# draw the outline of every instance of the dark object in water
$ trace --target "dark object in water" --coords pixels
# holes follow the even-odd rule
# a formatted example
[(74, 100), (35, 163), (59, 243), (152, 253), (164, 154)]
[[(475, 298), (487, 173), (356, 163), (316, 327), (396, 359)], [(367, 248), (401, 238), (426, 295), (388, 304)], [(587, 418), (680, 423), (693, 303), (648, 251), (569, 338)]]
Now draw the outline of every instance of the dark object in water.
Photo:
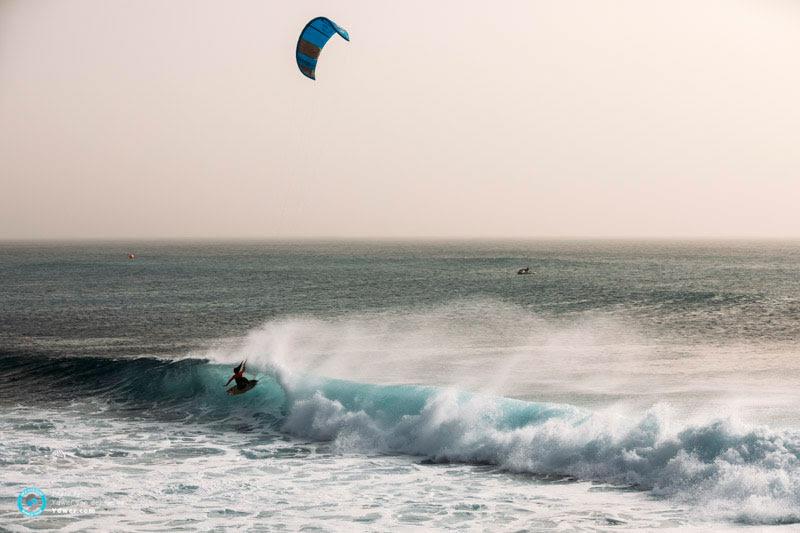
[(530, 269), (530, 267), (526, 267), (518, 270), (517, 273), (519, 275), (524, 275), (531, 274)]

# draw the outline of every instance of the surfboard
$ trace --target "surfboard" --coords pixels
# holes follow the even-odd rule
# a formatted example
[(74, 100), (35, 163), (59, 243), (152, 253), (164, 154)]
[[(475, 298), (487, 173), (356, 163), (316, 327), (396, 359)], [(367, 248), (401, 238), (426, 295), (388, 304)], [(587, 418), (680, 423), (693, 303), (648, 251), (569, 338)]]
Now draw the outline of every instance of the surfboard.
[(259, 380), (249, 380), (246, 386), (240, 389), (235, 385), (227, 390), (227, 395), (237, 395), (242, 394), (254, 388), (258, 381)]

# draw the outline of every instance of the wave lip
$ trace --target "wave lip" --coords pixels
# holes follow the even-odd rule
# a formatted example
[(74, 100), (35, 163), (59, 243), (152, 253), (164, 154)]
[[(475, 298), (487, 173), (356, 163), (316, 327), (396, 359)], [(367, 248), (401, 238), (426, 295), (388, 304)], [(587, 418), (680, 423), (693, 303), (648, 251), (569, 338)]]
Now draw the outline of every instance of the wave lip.
[[(290, 392), (291, 403), (282, 426), (286, 432), (307, 438), (333, 441), (339, 449), (419, 455), (438, 461), (491, 464), (513, 472), (572, 477), (640, 488), (725, 519), (750, 524), (783, 524), (800, 522), (800, 432), (742, 427), (729, 420), (675, 427), (667, 406), (656, 406), (638, 419), (628, 419), (612, 413), (588, 413), (577, 408), (472, 395), (451, 390), (395, 386), (389, 394), (386, 387), (352, 384), (349, 390), (344, 382), (336, 382), (336, 386)], [(412, 408), (403, 408), (402, 401), (413, 403)]]

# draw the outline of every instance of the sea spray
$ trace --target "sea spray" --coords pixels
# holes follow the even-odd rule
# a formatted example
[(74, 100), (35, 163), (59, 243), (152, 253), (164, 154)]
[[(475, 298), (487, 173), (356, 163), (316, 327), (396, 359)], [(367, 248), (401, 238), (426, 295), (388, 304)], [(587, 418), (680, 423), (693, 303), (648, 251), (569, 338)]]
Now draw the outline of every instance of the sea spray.
[[(514, 400), (452, 386), (372, 385), (352, 380), (329, 379), (313, 371), (314, 363), (335, 373), (365, 374), (358, 364), (374, 365), (384, 359), (370, 354), (391, 354), (392, 364), (407, 363), (423, 379), (425, 365), (453, 364), (458, 374), (459, 350), (481, 350), (496, 357), (504, 378), (533, 356), (544, 356), (532, 363), (553, 373), (579, 373), (586, 367), (597, 369), (594, 376), (584, 373), (575, 385), (619, 387), (621, 377), (615, 374), (627, 357), (614, 352), (610, 338), (619, 328), (610, 321), (587, 319), (557, 327), (519, 310), (479, 300), (475, 308), (503, 315), (496, 324), (490, 317), (483, 324), (474, 309), (463, 311), (436, 309), (409, 315), (351, 316), (335, 320), (283, 319), (255, 329), (236, 345), (210, 350), (203, 355), (217, 362), (230, 362), (246, 357), (269, 372), (285, 392), (284, 418), (279, 426), (287, 433), (304, 438), (332, 442), (338, 451), (411, 454), (437, 461), (487, 464), (516, 473), (567, 477), (629, 486), (724, 518), (751, 523), (792, 523), (800, 517), (800, 431), (775, 429), (738, 422), (735, 417), (699, 415), (690, 423), (667, 402), (642, 410), (606, 405), (599, 409), (544, 402)], [(470, 325), (451, 324), (452, 312)], [(511, 349), (497, 350), (500, 339)], [(518, 322), (508, 321), (511, 313), (518, 313)], [(639, 353), (639, 362), (648, 360)]]

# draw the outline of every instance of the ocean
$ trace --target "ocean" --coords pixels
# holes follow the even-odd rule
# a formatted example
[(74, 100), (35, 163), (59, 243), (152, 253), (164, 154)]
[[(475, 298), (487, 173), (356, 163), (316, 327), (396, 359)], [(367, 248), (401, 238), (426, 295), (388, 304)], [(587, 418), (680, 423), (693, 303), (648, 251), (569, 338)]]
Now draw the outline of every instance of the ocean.
[[(486, 531), (739, 529), (751, 526), (790, 529), (800, 521), (800, 243), (785, 241), (547, 241), (58, 242), (0, 242), (0, 529), (11, 531), (187, 531), (238, 528), (254, 531), (314, 531), (475, 530)], [(242, 359), (257, 387), (239, 397), (226, 395), (225, 382)], [(46, 495), (46, 504), (17, 499), (25, 488)]]

